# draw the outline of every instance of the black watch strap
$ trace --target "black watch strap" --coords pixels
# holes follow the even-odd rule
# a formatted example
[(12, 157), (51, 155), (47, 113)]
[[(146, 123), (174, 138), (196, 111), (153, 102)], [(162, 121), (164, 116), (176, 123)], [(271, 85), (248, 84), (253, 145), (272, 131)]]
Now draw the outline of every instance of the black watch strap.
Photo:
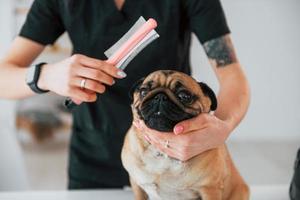
[(40, 63), (38, 64), (34, 66), (33, 65), (34, 69), (32, 80), (31, 80), (28, 82), (27, 83), (33, 92), (34, 91), (36, 93), (40, 94), (49, 92), (49, 90), (44, 90), (40, 88), (39, 88), (37, 84), (40, 76), (41, 69), (43, 65), (48, 64), (46, 63)]

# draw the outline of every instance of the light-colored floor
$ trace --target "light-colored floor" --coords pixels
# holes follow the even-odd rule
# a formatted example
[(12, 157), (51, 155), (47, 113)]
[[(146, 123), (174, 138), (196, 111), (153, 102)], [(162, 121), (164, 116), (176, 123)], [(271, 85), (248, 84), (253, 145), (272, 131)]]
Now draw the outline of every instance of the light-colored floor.
[(270, 141), (266, 142), (249, 142), (233, 141), (229, 142), (228, 146), (234, 161), (242, 175), (250, 185), (268, 185), (285, 184), (289, 184), (293, 173), (294, 161), (296, 154), (297, 150), (300, 146), (300, 141), (286, 141), (282, 142), (278, 141), (274, 142)]
[(22, 148), (24, 153), (24, 158), (27, 174), (29, 180), (30, 190), (59, 190), (66, 189), (67, 183), (67, 172), (68, 152), (69, 138), (66, 134), (65, 136), (57, 138), (54, 140), (41, 144), (36, 144), (29, 142), (22, 144)]
[[(228, 144), (231, 154), (242, 175), (250, 185), (266, 185), (289, 184), (293, 171), (293, 165), (297, 149), (300, 145), (300, 141), (268, 142), (255, 142), (229, 141)], [(68, 142), (67, 137), (64, 138), (66, 139), (54, 141), (41, 145), (34, 145), (30, 144), (22, 145), (24, 152), (26, 166), (30, 184), (30, 189), (35, 190), (58, 190), (66, 188)]]

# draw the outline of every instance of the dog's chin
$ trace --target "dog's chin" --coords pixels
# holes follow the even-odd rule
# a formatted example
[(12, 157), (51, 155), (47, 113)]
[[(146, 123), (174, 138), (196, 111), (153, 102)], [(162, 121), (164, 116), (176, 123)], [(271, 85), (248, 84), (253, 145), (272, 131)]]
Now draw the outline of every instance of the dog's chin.
[(154, 101), (150, 100), (149, 100), (143, 104), (139, 113), (141, 118), (145, 122), (146, 126), (152, 129), (163, 132), (173, 132), (173, 129), (176, 124), (184, 120), (194, 117), (194, 115), (187, 113), (174, 103), (170, 100), (167, 101), (159, 104)]
[(163, 132), (171, 132), (173, 131), (173, 127), (180, 121), (174, 121), (167, 118), (163, 116), (155, 116), (156, 115), (152, 116), (148, 117), (150, 118), (144, 119), (146, 126), (152, 129)]

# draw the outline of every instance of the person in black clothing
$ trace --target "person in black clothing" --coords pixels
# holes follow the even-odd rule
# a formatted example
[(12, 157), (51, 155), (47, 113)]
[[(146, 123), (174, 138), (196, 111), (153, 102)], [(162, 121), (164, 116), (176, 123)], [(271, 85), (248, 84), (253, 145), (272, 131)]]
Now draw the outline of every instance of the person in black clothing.
[[(18, 99), (49, 91), (85, 102), (77, 107), (72, 111), (73, 121), (69, 161), (69, 189), (98, 188), (120, 188), (129, 184), (128, 176), (121, 163), (120, 155), (124, 136), (131, 123), (132, 117), (130, 107), (130, 100), (127, 94), (134, 82), (152, 72), (156, 70), (167, 69), (180, 71), (190, 75), (191, 71), (189, 59), (190, 55), (191, 33), (195, 34), (203, 46), (220, 84), (220, 90), (218, 96), (219, 105), (214, 115), (202, 114), (192, 119), (184, 121), (175, 126), (176, 142), (181, 150), (175, 151), (172, 156), (181, 160), (186, 160), (207, 150), (223, 144), (233, 130), (240, 122), (246, 113), (250, 99), (248, 82), (235, 53), (229, 30), (221, 4), (218, 0), (90, 0), (35, 0), (28, 14), (26, 21), (7, 54), (0, 64), (0, 98)], [(157, 19), (158, 24), (157, 31), (161, 37), (152, 43), (145, 49), (129, 64), (124, 72), (105, 62), (104, 51), (118, 40), (134, 23), (140, 16)], [(33, 67), (27, 68), (44, 49), (46, 45), (53, 44), (65, 31), (69, 35), (73, 48), (71, 56), (57, 63), (41, 63)], [(24, 80), (30, 74), (28, 69), (33, 69), (33, 79), (26, 84)], [(158, 141), (162, 141), (162, 134), (152, 138)]]

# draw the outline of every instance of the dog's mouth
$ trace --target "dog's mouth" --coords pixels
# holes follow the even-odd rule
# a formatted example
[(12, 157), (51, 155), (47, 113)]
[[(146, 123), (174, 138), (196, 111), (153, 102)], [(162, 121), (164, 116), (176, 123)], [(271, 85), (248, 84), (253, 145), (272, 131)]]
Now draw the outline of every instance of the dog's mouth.
[(166, 93), (162, 91), (152, 95), (151, 97), (144, 101), (138, 110), (138, 113), (141, 118), (149, 128), (164, 132), (171, 132), (176, 124), (184, 120), (189, 119), (195, 116), (196, 114), (192, 114), (188, 113), (181, 107), (174, 103), (171, 99)]

